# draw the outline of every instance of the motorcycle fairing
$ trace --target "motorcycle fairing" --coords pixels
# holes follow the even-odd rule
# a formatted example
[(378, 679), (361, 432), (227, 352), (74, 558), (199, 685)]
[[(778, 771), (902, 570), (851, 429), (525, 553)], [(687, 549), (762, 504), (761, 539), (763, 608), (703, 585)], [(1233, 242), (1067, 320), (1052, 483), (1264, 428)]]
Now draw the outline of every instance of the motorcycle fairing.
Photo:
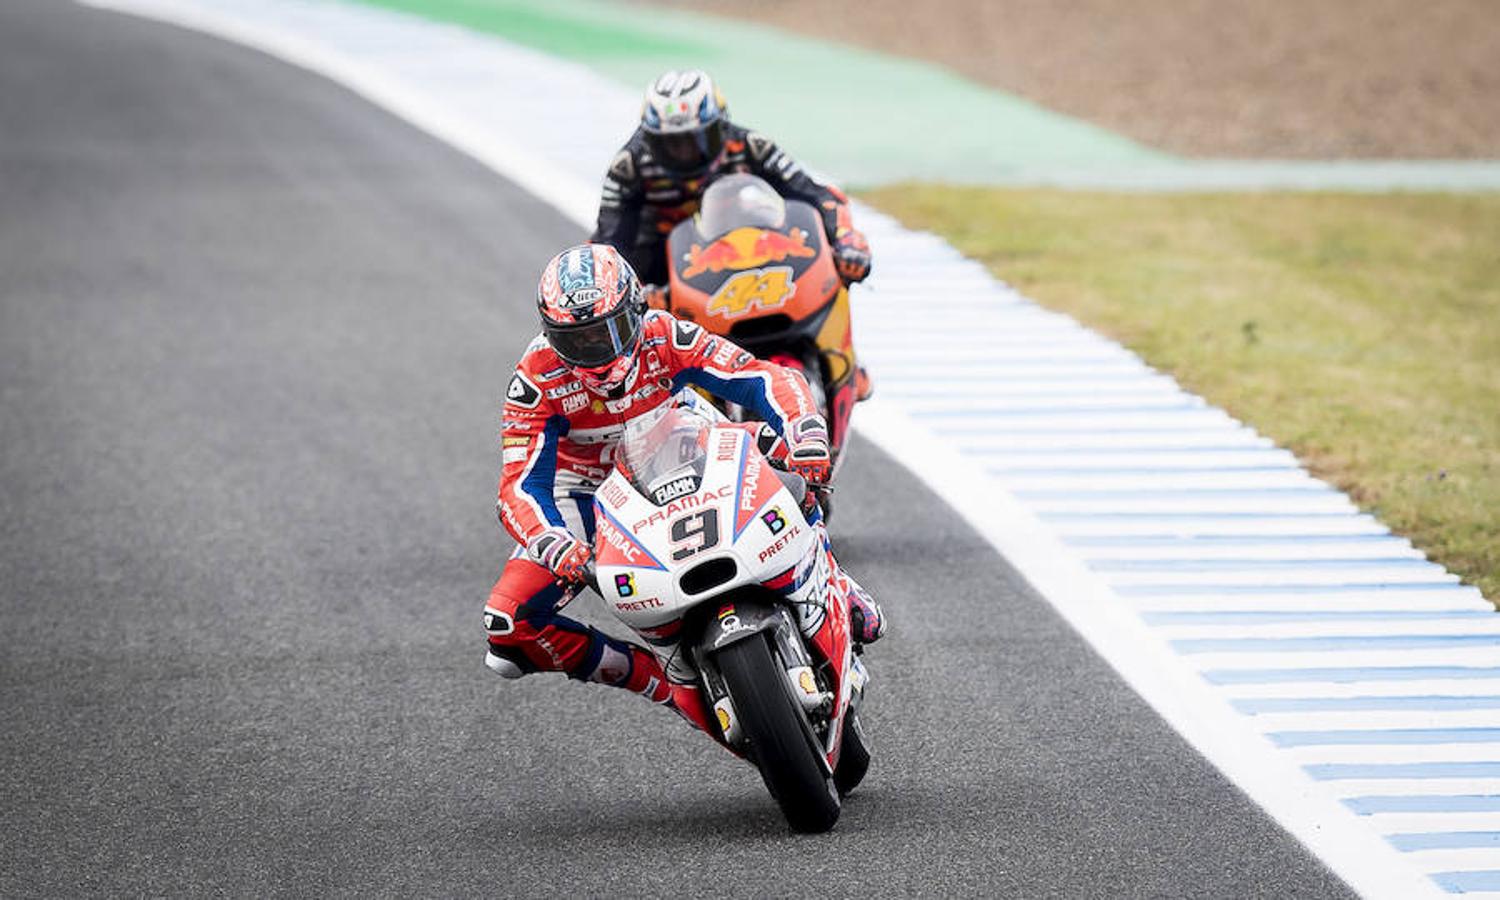
[[(656, 628), (679, 617), (710, 591), (720, 594), (744, 585), (757, 585), (811, 554), (818, 541), (790, 495), (743, 430), (729, 426), (711, 428), (701, 491), (659, 506), (636, 491), (618, 470), (610, 475), (595, 494), (596, 518), (603, 526), (597, 546), (597, 578), (605, 600), (626, 624), (638, 630)], [(691, 574), (718, 560), (733, 561), (734, 575), (703, 590), (692, 590)]]
[[(785, 326), (772, 326), (777, 334), (760, 335), (754, 323), (775, 320), (802, 331), (809, 319), (818, 318), (841, 284), (818, 212), (805, 202), (788, 200), (786, 222), (779, 228), (739, 227), (723, 235), (704, 235), (697, 230), (696, 218), (679, 223), (672, 232), (668, 243), (672, 314), (697, 322), (712, 332), (762, 343), (774, 337), (782, 339), (796, 335), (782, 335)], [(776, 282), (780, 290), (770, 301), (731, 310), (716, 307), (714, 300), (733, 279), (757, 278)], [(771, 277), (777, 269), (787, 270), (784, 280)]]

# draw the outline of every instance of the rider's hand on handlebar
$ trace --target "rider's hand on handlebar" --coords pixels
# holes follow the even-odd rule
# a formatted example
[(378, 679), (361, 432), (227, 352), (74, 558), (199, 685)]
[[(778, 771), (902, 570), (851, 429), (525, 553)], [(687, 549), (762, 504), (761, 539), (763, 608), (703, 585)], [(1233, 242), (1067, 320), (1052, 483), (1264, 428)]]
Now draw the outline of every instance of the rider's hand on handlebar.
[(831, 458), (826, 444), (794, 449), (787, 459), (787, 469), (803, 477), (809, 484), (818, 485), (826, 484), (831, 477), (832, 471)]
[(872, 258), (868, 243), (862, 232), (851, 228), (839, 234), (835, 239), (833, 250), (836, 267), (840, 275), (848, 285), (864, 280), (870, 273)]
[(573, 583), (585, 581), (588, 564), (592, 561), (592, 552), (589, 546), (564, 529), (550, 528), (528, 539), (526, 550), (528, 557), (551, 571), (563, 581)]
[(820, 414), (810, 414), (793, 421), (788, 427), (785, 436), (789, 446), (786, 462), (787, 469), (800, 475), (812, 484), (826, 484), (831, 477), (832, 469), (826, 422)]

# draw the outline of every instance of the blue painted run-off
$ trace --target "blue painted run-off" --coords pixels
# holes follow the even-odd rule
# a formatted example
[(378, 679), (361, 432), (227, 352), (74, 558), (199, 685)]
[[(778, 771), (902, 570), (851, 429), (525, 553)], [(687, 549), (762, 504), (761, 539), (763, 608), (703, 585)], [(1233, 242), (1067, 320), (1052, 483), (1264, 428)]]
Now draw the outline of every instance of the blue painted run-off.
[[(1039, 467), (1019, 465), (987, 466), (986, 471), (994, 475), (1014, 479), (1023, 477), (1040, 478), (1081, 478), (1150, 476), (1170, 475), (1186, 471), (1198, 473), (1209, 469), (1192, 470), (1182, 466), (1170, 464), (1152, 467), (1084, 468)], [(1299, 471), (1299, 467), (1292, 463), (1276, 465), (1215, 465), (1211, 471), (1218, 475), (1233, 474), (1240, 475), (1254, 473), (1283, 473)], [(985, 449), (969, 449), (964, 452), (980, 457), (1008, 452)], [(1266, 490), (1289, 490), (1286, 488), (1269, 488)], [(1302, 487), (1291, 490), (1308, 490)]]
[(1445, 813), (1500, 812), (1500, 794), (1470, 794), (1466, 795), (1375, 795), (1343, 799), (1344, 804), (1359, 815), (1371, 815), (1385, 813)]
[(1447, 591), (1467, 593), (1474, 590), (1454, 581), (1435, 582), (1387, 582), (1320, 584), (1309, 583), (1289, 584), (1139, 584), (1114, 586), (1115, 593), (1124, 596), (1155, 596), (1209, 594), (1295, 595), (1304, 594), (1326, 594), (1376, 591), (1381, 593)]
[(1109, 406), (1009, 407), (972, 407), (964, 409), (913, 409), (909, 414), (916, 418), (929, 419), (970, 419), (978, 417), (1047, 417), (1051, 416), (1082, 417), (1093, 415), (1131, 415), (1156, 416), (1190, 414), (1195, 415), (1217, 412), (1199, 400), (1168, 406), (1153, 406), (1131, 407)]
[(1264, 698), (1235, 699), (1231, 702), (1238, 711), (1250, 715), (1293, 712), (1401, 710), (1439, 711), (1500, 709), (1500, 696), (1455, 696), (1441, 695), (1419, 696), (1396, 695), (1392, 696)]
[(1463, 761), (1455, 762), (1397, 763), (1329, 763), (1304, 765), (1304, 770), (1313, 778), (1320, 781), (1343, 780), (1385, 780), (1489, 778), (1500, 778), (1500, 761)]
[(1220, 546), (1227, 545), (1302, 545), (1312, 543), (1343, 543), (1385, 541), (1403, 547), (1409, 546), (1405, 541), (1383, 533), (1337, 534), (1288, 533), (1263, 535), (1253, 534), (1213, 534), (1209, 535), (1159, 534), (1129, 535), (1087, 535), (1065, 536), (1062, 542), (1075, 547), (1127, 548), (1142, 547), (1180, 546), (1187, 551), (1198, 545)]
[(1347, 609), (1343, 610), (1225, 610), (1149, 611), (1142, 613), (1142, 619), (1152, 626), (1199, 625), (1280, 624), (1299, 622), (1358, 622), (1431, 621), (1463, 619), (1488, 619), (1495, 616), (1494, 612), (1486, 610), (1380, 610)]
[(1500, 891), (1500, 870), (1475, 870), (1434, 873), (1430, 877), (1446, 891), (1450, 893), (1485, 892)]
[(1500, 634), (1459, 634), (1455, 635), (1372, 635), (1269, 638), (1211, 638), (1171, 640), (1170, 644), (1177, 652), (1187, 654), (1233, 652), (1305, 652), (1389, 649), (1416, 649), (1500, 646)]
[(1198, 559), (1193, 558), (1122, 560), (1113, 559), (1089, 560), (1089, 569), (1101, 572), (1212, 572), (1248, 570), (1281, 570), (1413, 567), (1438, 567), (1420, 557), (1392, 557), (1384, 558), (1262, 559), (1258, 558)]
[(1437, 832), (1396, 834), (1387, 836), (1387, 840), (1398, 849), (1406, 852), (1445, 849), (1464, 849), (1500, 847), (1500, 831), (1469, 831), (1467, 832)]
[(1500, 743), (1500, 727), (1474, 727), (1468, 728), (1355, 729), (1270, 732), (1267, 736), (1279, 747), (1336, 746), (1462, 744), (1473, 743)]
[(1022, 500), (1064, 500), (1077, 499), (1138, 500), (1150, 501), (1166, 498), (1243, 499), (1259, 499), (1271, 496), (1289, 497), (1306, 496), (1322, 497), (1339, 493), (1328, 485), (1310, 484), (1305, 486), (1275, 486), (1251, 488), (1162, 488), (1158, 489), (1118, 488), (1085, 488), (1017, 490), (1011, 492)]
[[(1234, 445), (1212, 446), (1205, 445), (1183, 446), (1164, 444), (1162, 445), (1114, 447), (973, 447), (965, 451), (979, 456), (994, 455), (1038, 457), (1042, 459), (1065, 458), (1072, 456), (1143, 456), (1148, 458), (1165, 454), (1179, 455), (1214, 454), (1274, 454), (1283, 452), (1272, 448), (1253, 445)], [(1274, 467), (1278, 470), (1297, 467), (1288, 465)]]
[(1336, 683), (1395, 682), (1425, 680), (1449, 680), (1500, 679), (1500, 667), (1430, 666), (1406, 667), (1353, 667), (1222, 669), (1208, 670), (1202, 673), (1205, 680), (1217, 685), (1292, 683)]

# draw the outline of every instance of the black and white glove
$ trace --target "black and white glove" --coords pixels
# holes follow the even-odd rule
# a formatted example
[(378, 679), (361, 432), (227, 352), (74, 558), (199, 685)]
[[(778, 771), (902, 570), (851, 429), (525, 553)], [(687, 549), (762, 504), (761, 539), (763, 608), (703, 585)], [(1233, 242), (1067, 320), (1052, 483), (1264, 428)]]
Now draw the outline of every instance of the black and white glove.
[(789, 424), (784, 437), (788, 444), (787, 469), (805, 478), (810, 484), (821, 485), (828, 483), (832, 473), (829, 437), (825, 420), (821, 415), (814, 413), (803, 416)]
[(559, 528), (550, 528), (531, 537), (527, 542), (526, 551), (529, 558), (548, 569), (564, 582), (575, 583), (585, 580), (587, 566), (592, 559), (592, 550), (587, 544), (576, 538), (567, 530)]

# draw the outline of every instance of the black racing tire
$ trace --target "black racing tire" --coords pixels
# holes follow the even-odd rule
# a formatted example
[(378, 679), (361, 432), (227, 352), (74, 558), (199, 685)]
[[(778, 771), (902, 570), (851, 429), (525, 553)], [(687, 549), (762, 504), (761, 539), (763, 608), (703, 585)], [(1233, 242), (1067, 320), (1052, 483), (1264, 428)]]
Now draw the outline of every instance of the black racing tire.
[(863, 730), (856, 712), (851, 711), (845, 718), (841, 740), (842, 744), (838, 765), (834, 772), (834, 780), (841, 796), (847, 796), (859, 785), (867, 773), (871, 760), (871, 755), (864, 739)]
[(717, 661), (742, 729), (748, 740), (748, 754), (759, 770), (765, 784), (793, 831), (806, 833), (826, 832), (836, 824), (841, 808), (840, 794), (832, 776), (825, 774), (812, 728), (764, 632), (730, 645), (717, 653)]

